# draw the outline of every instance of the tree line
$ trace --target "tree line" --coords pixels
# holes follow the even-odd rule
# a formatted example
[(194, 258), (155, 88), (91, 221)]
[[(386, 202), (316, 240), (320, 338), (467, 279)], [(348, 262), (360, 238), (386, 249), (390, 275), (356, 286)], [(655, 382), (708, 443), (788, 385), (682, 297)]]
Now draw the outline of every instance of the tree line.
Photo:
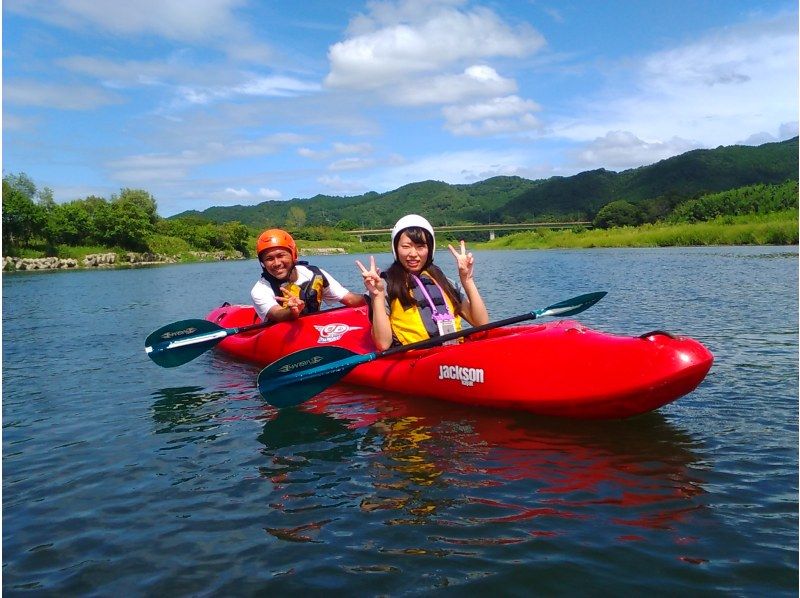
[(60, 204), (54, 202), (52, 190), (46, 187), (39, 189), (26, 173), (4, 175), (2, 183), (2, 229), (3, 251), (4, 255), (17, 255), (25, 249), (37, 249), (49, 255), (59, 255), (59, 246), (97, 246), (138, 252), (155, 251), (166, 245), (175, 245), (174, 238), (183, 241), (179, 248), (187, 250), (213, 251), (218, 250), (237, 250), (247, 254), (252, 233), (247, 227), (237, 222), (220, 224), (197, 218), (165, 219), (157, 215), (157, 202), (146, 190), (125, 188), (108, 199), (92, 196)]
[(659, 217), (654, 217), (654, 211), (647, 209), (648, 203), (636, 203), (622, 199), (610, 202), (600, 209), (593, 221), (595, 228), (607, 228), (625, 226), (635, 226), (649, 222), (660, 220), (675, 224), (709, 221), (721, 216), (733, 216), (753, 214), (764, 214), (798, 208), (798, 180), (789, 180), (779, 184), (756, 184), (721, 192), (704, 194), (677, 202), (671, 210), (666, 211)]
[[(167, 219), (158, 216), (156, 199), (146, 190), (125, 188), (108, 199), (92, 196), (60, 204), (54, 201), (52, 192), (48, 187), (39, 188), (25, 173), (4, 175), (2, 193), (2, 226), (3, 254), (18, 257), (26, 250), (60, 256), (64, 247), (98, 247), (130, 251), (174, 254), (184, 251), (239, 251), (245, 255), (251, 255), (254, 238), (260, 231), (237, 222), (213, 222), (195, 213)], [(798, 180), (792, 179), (780, 184), (756, 184), (721, 192), (701, 194), (691, 198), (662, 198), (644, 202), (619, 198), (602, 206), (593, 218), (593, 227), (600, 228), (635, 226), (650, 222), (688, 223), (706, 221), (719, 217), (784, 211), (798, 208)], [(300, 206), (290, 206), (298, 213), (292, 214), (296, 225), (289, 228), (296, 237), (306, 240), (351, 240), (345, 230), (358, 228), (355, 222), (342, 221), (326, 226), (307, 226)]]

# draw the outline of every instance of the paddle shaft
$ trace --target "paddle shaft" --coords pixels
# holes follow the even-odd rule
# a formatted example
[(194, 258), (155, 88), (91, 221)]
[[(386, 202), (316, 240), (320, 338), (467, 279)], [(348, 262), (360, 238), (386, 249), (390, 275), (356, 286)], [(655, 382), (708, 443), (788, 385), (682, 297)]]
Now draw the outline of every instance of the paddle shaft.
[(270, 364), (260, 372), (258, 379), (259, 392), (270, 403), (279, 407), (296, 405), (310, 398), (336, 382), (357, 366), (384, 357), (404, 352), (438, 346), (451, 340), (545, 316), (566, 316), (579, 313), (589, 308), (605, 296), (607, 292), (596, 292), (578, 296), (535, 311), (402, 346), (392, 347), (382, 351), (360, 354), (341, 348), (326, 361), (324, 353), (332, 351), (334, 347), (326, 349), (312, 347), (292, 353)]
[(376, 353), (376, 358), (416, 349), (422, 349), (439, 345), (451, 340), (468, 336), (480, 332), (510, 325), (523, 321), (536, 319), (545, 316), (565, 316), (577, 314), (587, 309), (604, 297), (608, 293), (604, 291), (585, 294), (554, 304), (542, 309), (463, 330), (432, 338), (422, 341), (402, 346), (395, 347)]
[(402, 345), (390, 348), (376, 353), (375, 358), (387, 356), (411, 350), (424, 349), (440, 345), (454, 339), (462, 338), (480, 332), (510, 325), (524, 321), (534, 319), (539, 316), (535, 311), (524, 314), (454, 332), (406, 345)]
[[(290, 374), (270, 378), (270, 383), (274, 389), (314, 379), (322, 375), (333, 375), (338, 374), (342, 376), (359, 365), (381, 358), (404, 352), (438, 346), (448, 341), (468, 336), (477, 333), (537, 318), (542, 315), (536, 311), (520, 315), (436, 337), (410, 344), (393, 347), (385, 350), (361, 354), (356, 354), (337, 361), (294, 372)], [(259, 389), (263, 385), (259, 375)]]

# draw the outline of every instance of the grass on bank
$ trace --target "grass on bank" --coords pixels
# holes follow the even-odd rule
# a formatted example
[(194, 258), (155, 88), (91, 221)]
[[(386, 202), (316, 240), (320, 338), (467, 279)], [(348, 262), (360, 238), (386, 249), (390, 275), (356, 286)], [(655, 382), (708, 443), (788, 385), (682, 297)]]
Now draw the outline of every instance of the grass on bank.
[(471, 247), (481, 249), (539, 249), (562, 248), (630, 247), (704, 246), (719, 245), (798, 245), (798, 210), (788, 210), (763, 215), (725, 216), (706, 222), (674, 224), (657, 223), (631, 227), (577, 231), (567, 230), (540, 230), (516, 233), (483, 243), (473, 243)]
[(64, 259), (72, 258), (80, 261), (86, 256), (91, 254), (112, 253), (121, 253), (124, 251), (119, 248), (111, 248), (100, 246), (77, 246), (59, 245), (53, 250), (47, 250), (44, 244), (33, 244), (29, 247), (23, 247), (18, 249), (13, 253), (13, 257), (34, 259), (48, 257), (56, 257)]

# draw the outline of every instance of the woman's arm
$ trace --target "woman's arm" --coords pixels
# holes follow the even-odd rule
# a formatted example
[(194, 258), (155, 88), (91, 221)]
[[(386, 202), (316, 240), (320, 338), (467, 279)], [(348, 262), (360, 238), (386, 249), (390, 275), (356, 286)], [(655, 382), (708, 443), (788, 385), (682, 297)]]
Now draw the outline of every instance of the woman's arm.
[(364, 284), (370, 298), (372, 310), (372, 321), (371, 334), (376, 347), (380, 350), (388, 349), (392, 343), (392, 334), (391, 323), (386, 308), (386, 288), (384, 280), (380, 277), (380, 273), (376, 267), (374, 257), (370, 256), (370, 269), (367, 269), (360, 261), (355, 260), (364, 279)]
[(466, 295), (466, 299), (462, 303), (462, 311), (465, 318), (471, 325), (476, 326), (483, 325), (489, 323), (489, 315), (482, 298), (474, 281), (474, 258), (472, 253), (466, 253), (465, 243), (462, 239), (459, 253), (452, 245), (447, 245), (456, 261), (457, 266), (462, 287)]

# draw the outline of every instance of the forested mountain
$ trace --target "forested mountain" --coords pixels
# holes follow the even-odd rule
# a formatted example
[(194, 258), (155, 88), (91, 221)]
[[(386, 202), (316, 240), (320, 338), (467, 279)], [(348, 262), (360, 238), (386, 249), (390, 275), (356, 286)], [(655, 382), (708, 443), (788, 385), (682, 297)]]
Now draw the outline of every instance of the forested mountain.
[(603, 206), (613, 201), (624, 200), (636, 204), (653, 219), (667, 214), (680, 202), (706, 194), (761, 183), (771, 184), (798, 179), (798, 137), (786, 141), (758, 146), (723, 146), (709, 150), (695, 150), (646, 166), (617, 173), (603, 169), (584, 172), (570, 177), (555, 177), (535, 181), (517, 177), (496, 177), (468, 185), (453, 185), (436, 181), (413, 183), (383, 194), (372, 192), (353, 197), (316, 196), (311, 198), (264, 202), (254, 206), (213, 207), (202, 212), (192, 211), (181, 213), (171, 218), (193, 216), (219, 223), (235, 221), (257, 228), (280, 226), (290, 228), (319, 225), (337, 225), (343, 228), (388, 228), (402, 215), (412, 212), (422, 213), (435, 225), (466, 223), (512, 222), (535, 220), (591, 220)]

